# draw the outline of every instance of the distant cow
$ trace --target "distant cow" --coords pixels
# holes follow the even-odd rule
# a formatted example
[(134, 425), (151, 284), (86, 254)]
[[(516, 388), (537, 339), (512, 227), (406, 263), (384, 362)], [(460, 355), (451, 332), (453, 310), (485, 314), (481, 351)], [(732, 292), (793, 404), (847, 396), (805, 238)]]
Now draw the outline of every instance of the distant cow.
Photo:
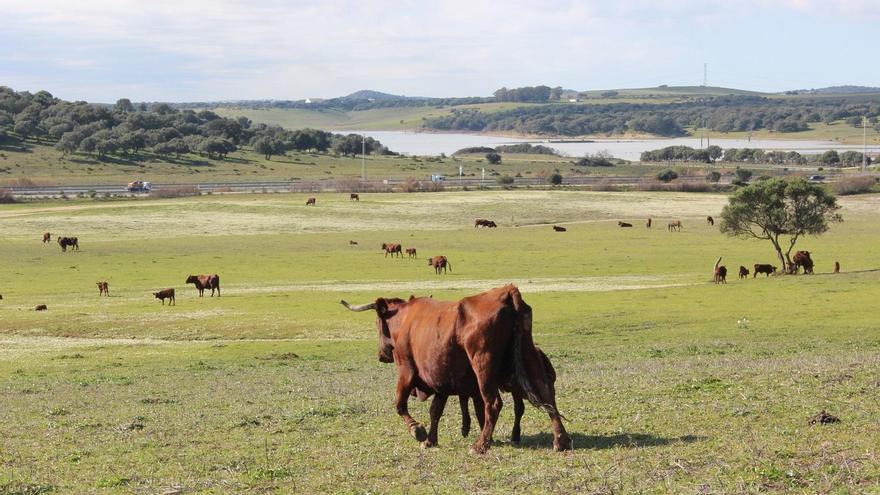
[(383, 243), (381, 248), (385, 253), (386, 258), (390, 253), (394, 258), (394, 256), (401, 257), (402, 255), (402, 248), (400, 244), (392, 243)]
[(713, 227), (715, 222), (712, 216), (707, 216), (706, 220), (708, 225)]
[(773, 266), (769, 264), (755, 264), (754, 267), (753, 278), (757, 276), (758, 273), (763, 273), (767, 276), (776, 273), (777, 267)]
[(351, 193), (350, 196), (350, 201), (358, 201), (359, 203), (359, 194), (355, 193)]
[(47, 243), (51, 242), (51, 234), (50, 232), (46, 232), (43, 234), (42, 241), (44, 244)]
[(104, 281), (98, 281), (100, 282), (96, 282), (96, 284), (99, 289), (99, 296), (104, 295), (108, 296), (109, 298), (109, 286), (108, 282)]
[(565, 227), (554, 225), (553, 228), (554, 231), (559, 232), (566, 232), (567, 230)]
[(76, 237), (60, 237), (56, 239), (58, 243), (61, 246), (62, 252), (66, 252), (69, 246), (72, 250), (79, 251), (78, 238)]
[(670, 221), (667, 227), (668, 231), (681, 231), (682, 226), (682, 222), (679, 220)]
[(312, 197), (311, 197), (307, 199), (306, 206), (313, 205), (311, 206), (316, 206), (316, 198)]
[(352, 240), (350, 240), (349, 243), (350, 246), (356, 246), (359, 244), (356, 241)]
[(48, 305), (42, 304), (35, 306), (35, 311), (45, 311), (48, 309), (47, 306)]
[(627, 228), (632, 227), (632, 224), (626, 222), (618, 221), (618, 226), (622, 228)]
[(497, 228), (497, 224), (494, 221), (485, 219), (476, 219), (475, 222), (475, 228), (479, 227), (496, 228)]
[[(840, 271), (840, 266), (839, 262), (835, 261), (834, 265), (834, 269), (833, 273), (839, 273)], [(0, 297), (1, 300), (3, 298), (1, 297)]]
[(651, 228), (652, 226), (652, 219), (649, 217), (646, 222), (646, 228)]
[(739, 277), (740, 279), (747, 278), (749, 274), (749, 270), (745, 267), (740, 265), (739, 270)]
[(168, 289), (161, 290), (158, 292), (154, 292), (153, 294), (156, 298), (161, 300), (164, 307), (166, 298), (170, 300), (169, 305), (176, 305), (175, 298), (175, 291), (172, 287)]
[(211, 289), (211, 297), (213, 297), (215, 289), (219, 298), (220, 296), (220, 284), (219, 275), (215, 274), (209, 275), (203, 275), (190, 275), (186, 280), (185, 284), (194, 284), (199, 293), (199, 297), (203, 297), (206, 289)]
[(719, 257), (714, 266), (714, 272), (713, 279), (716, 284), (726, 284), (726, 280), (727, 270), (725, 266), (720, 266), (721, 257)]
[(812, 274), (813, 272), (814, 264), (808, 251), (797, 251), (793, 257), (793, 273), (796, 275), (801, 267), (804, 269), (804, 274)]
[(432, 257), (428, 259), (428, 266), (432, 266), (435, 270), (436, 275), (441, 273), (441, 268), (445, 274), (448, 266), (449, 271), (451, 271), (451, 264), (446, 257), (441, 255), (442, 256), (438, 256)]
[(405, 251), (409, 258), (417, 258), (417, 249), (415, 248), (407, 248)]

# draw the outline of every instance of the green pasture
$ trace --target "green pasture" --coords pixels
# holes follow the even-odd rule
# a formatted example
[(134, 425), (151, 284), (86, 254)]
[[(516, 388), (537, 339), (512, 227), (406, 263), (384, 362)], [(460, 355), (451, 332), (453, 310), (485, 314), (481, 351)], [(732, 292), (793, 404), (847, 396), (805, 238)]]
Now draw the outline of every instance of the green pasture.
[[(803, 239), (797, 246), (812, 251), (817, 274), (737, 279), (736, 268), (774, 259), (768, 242), (727, 238), (705, 223), (706, 214), (717, 217), (727, 198), (714, 194), (521, 191), (363, 194), (359, 203), (342, 194), (318, 194), (316, 207), (304, 207), (306, 194), (217, 195), (163, 200), (41, 202), (0, 207), (0, 494), (78, 493), (600, 493), (876, 493), (880, 488), (880, 434), (875, 426), (880, 409), (880, 334), (874, 309), (880, 292), (880, 236), (875, 217), (880, 195), (842, 197), (844, 221), (821, 237)], [(347, 312), (337, 301), (366, 302), (380, 296), (457, 298), (510, 282), (516, 283), (535, 312), (534, 337), (557, 369), (558, 402), (574, 441), (573, 452), (552, 453), (548, 418), (527, 405), (521, 446), (509, 443), (513, 409), (507, 399), (491, 450), (481, 457), (467, 453), (476, 432), (462, 439), (457, 401), (449, 401), (437, 449), (420, 449), (393, 410), (395, 367), (376, 361), (376, 330), (370, 315)], [(220, 273), (222, 298), (201, 297), (183, 281), (189, 273)], [(65, 253), (39, 240), (44, 231), (79, 237), (81, 251)], [(418, 248), (418, 260), (385, 258), (378, 247), (384, 241)], [(437, 276), (424, 260), (440, 253), (451, 259), (453, 271)], [(711, 267), (718, 255), (731, 272), (726, 285), (711, 284)], [(166, 287), (177, 290), (177, 306), (163, 306), (150, 293)], [(807, 425), (808, 418), (824, 409), (842, 419), (834, 425)], [(499, 229), (473, 229), (473, 218), (494, 218)], [(427, 404), (411, 401), (415, 418), (427, 421)], [(110, 297), (99, 298), (95, 281), (110, 283)], [(665, 230), (671, 218), (684, 221), (680, 234)], [(834, 261), (840, 261), (843, 274), (830, 274)], [(630, 230), (617, 227), (618, 219), (635, 224)], [(553, 223), (567, 227), (565, 234), (551, 231)]]

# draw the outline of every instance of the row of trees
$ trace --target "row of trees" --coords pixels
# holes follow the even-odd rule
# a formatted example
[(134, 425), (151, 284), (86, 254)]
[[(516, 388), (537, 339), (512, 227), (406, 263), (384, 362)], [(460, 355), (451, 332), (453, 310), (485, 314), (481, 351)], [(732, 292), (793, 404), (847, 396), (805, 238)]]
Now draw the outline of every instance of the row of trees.
[[(142, 151), (149, 151), (164, 157), (194, 152), (213, 158), (224, 158), (242, 146), (250, 146), (267, 158), (292, 150), (322, 152), (332, 150), (339, 154), (353, 156), (362, 152), (361, 136), (355, 135), (338, 135), (314, 129), (288, 130), (281, 127), (262, 124), (255, 125), (246, 117), (224, 118), (209, 110), (180, 110), (166, 104), (133, 104), (129, 99), (121, 99), (114, 105), (104, 105), (63, 101), (44, 91), (32, 94), (26, 91), (16, 92), (6, 87), (0, 87), (0, 140), (14, 136), (22, 140), (31, 139), (53, 145), (64, 154), (80, 152), (104, 157), (108, 155), (122, 155), (130, 158)], [(381, 143), (367, 137), (365, 149), (366, 153), (390, 153)]]
[[(720, 160), (732, 163), (755, 163), (785, 165), (793, 165), (816, 164), (826, 166), (856, 166), (861, 165), (863, 156), (861, 152), (851, 150), (840, 153), (835, 150), (829, 150), (821, 154), (811, 155), (803, 155), (795, 151), (766, 151), (761, 149), (745, 148), (731, 148), (724, 150), (719, 146), (713, 145), (703, 149), (696, 149), (686, 146), (673, 146), (643, 152), (640, 157), (641, 162), (696, 162), (713, 163)], [(871, 158), (867, 156), (866, 163), (871, 164)]]
[(470, 108), (454, 109), (449, 114), (425, 120), (423, 127), (440, 130), (496, 131), (512, 131), (531, 134), (560, 135), (615, 134), (629, 132), (642, 132), (665, 136), (681, 136), (686, 127), (705, 127), (718, 132), (749, 131), (767, 129), (782, 133), (798, 132), (809, 128), (809, 123), (842, 121), (859, 128), (864, 115), (879, 133), (880, 102), (869, 100), (862, 101), (843, 98), (826, 98), (786, 100), (751, 96), (725, 96), (662, 104), (640, 103), (618, 103), (595, 105), (565, 104), (524, 107), (489, 113)]

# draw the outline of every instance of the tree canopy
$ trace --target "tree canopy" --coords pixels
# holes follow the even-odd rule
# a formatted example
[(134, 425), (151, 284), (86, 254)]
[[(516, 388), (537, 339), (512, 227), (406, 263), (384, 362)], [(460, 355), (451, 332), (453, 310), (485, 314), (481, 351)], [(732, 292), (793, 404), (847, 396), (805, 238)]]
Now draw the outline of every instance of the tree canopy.
[(773, 178), (740, 188), (729, 197), (728, 204), (722, 209), (720, 231), (730, 236), (768, 240), (772, 243), (778, 259), (784, 268), (791, 264), (790, 254), (799, 238), (805, 235), (820, 235), (827, 231), (830, 223), (842, 221), (836, 197), (820, 185), (811, 183), (800, 178), (789, 181), (778, 178)]

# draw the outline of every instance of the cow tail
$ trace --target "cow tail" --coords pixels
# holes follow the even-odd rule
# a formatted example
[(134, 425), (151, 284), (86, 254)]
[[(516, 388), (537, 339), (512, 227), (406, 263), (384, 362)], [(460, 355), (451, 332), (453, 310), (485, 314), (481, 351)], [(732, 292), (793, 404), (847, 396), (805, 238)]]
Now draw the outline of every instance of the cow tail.
[(447, 260), (446, 262), (448, 270), (451, 271), (452, 271), (451, 263)]
[(531, 308), (523, 301), (518, 289), (513, 288), (510, 295), (516, 315), (514, 324), (513, 347), (513, 367), (515, 380), (526, 399), (536, 407), (544, 410), (551, 414), (559, 414), (557, 409), (552, 404), (543, 402), (532, 381), (527, 370), (523, 353), (524, 339), (528, 340), (526, 344), (531, 343), (531, 328), (526, 326), (526, 320), (531, 318)]

